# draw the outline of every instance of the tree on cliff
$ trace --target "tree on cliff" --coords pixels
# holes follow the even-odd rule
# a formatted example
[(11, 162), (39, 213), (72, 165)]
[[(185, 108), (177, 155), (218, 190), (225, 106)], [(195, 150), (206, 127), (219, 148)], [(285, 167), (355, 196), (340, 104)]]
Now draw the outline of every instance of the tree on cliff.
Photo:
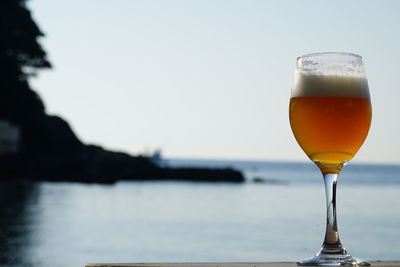
[(46, 57), (46, 53), (42, 48), (38, 41), (39, 37), (44, 36), (32, 18), (30, 12), (26, 6), (26, 0), (2, 0), (0, 3), (0, 54), (2, 61), (1, 68), (5, 67), (3, 63), (7, 63), (8, 68), (13, 68), (13, 75), (20, 80), (26, 80), (28, 76), (35, 74), (36, 70), (42, 68), (47, 68), (52, 67)]
[(47, 68), (51, 67), (46, 55), (38, 40), (43, 34), (38, 27), (32, 18), (31, 14), (26, 5), (26, 0), (1, 0), (0, 3), (0, 104), (0, 119), (7, 120), (21, 128), (22, 150), (34, 150), (42, 146), (45, 141), (46, 124), (45, 109), (40, 97), (30, 88), (28, 81), (29, 77), (36, 74), (39, 69)]

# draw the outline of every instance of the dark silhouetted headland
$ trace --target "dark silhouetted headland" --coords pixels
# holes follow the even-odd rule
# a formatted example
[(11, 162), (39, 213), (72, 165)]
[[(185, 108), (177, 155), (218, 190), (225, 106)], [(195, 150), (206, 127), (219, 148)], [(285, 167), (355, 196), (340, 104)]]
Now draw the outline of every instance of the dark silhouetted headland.
[(108, 183), (123, 179), (138, 180), (172, 180), (215, 181), (241, 182), (245, 179), (240, 172), (232, 169), (176, 168), (163, 167), (156, 164), (147, 156), (132, 156), (124, 153), (108, 151), (98, 146), (83, 144), (76, 136), (66, 121), (59, 117), (48, 115), (45, 111), (45, 107), (39, 96), (30, 88), (29, 77), (33, 76), (41, 69), (52, 68), (45, 52), (37, 40), (44, 35), (33, 20), (24, 0), (5, 0), (0, 2), (0, 173), (0, 180), (20, 179), (58, 181), (101, 182)]

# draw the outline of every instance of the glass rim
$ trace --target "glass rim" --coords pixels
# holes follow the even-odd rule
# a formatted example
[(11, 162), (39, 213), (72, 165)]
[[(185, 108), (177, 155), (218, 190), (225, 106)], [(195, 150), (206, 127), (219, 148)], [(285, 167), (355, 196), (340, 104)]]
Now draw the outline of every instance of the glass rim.
[(310, 53), (299, 56), (298, 59), (309, 57), (319, 56), (324, 55), (337, 55), (348, 56), (355, 57), (361, 59), (362, 59), (362, 56), (358, 54), (349, 52), (316, 52), (314, 53)]

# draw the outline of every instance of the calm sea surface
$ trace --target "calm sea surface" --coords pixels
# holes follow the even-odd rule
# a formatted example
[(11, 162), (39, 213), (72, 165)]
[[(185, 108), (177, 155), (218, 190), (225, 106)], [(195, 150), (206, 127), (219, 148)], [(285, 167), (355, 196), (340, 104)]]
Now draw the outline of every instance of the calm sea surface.
[[(317, 169), (310, 163), (293, 163), (171, 160), (166, 163), (173, 166), (231, 166), (244, 171), (248, 181), (242, 184), (177, 182), (121, 182), (111, 185), (39, 182), (0, 183), (0, 266), (34, 266), (53, 267), (82, 266), (90, 262), (156, 262), (207, 261), (294, 261), (312, 256), (319, 248), (323, 239), (325, 219), (325, 199), (322, 179)], [(342, 241), (353, 256), (371, 260), (400, 259), (400, 166), (364, 165), (349, 164), (342, 172), (338, 186), (338, 222)], [(264, 178), (267, 183), (255, 183), (251, 180), (257, 177)]]

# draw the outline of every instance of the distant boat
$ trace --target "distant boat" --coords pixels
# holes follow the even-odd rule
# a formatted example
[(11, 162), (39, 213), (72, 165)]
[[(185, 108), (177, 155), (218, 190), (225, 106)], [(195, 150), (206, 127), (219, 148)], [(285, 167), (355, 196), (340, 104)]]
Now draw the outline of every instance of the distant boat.
[(152, 163), (156, 164), (158, 166), (162, 166), (163, 162), (163, 160), (161, 154), (161, 150), (155, 150), (153, 154), (149, 156), (149, 160), (150, 159)]

